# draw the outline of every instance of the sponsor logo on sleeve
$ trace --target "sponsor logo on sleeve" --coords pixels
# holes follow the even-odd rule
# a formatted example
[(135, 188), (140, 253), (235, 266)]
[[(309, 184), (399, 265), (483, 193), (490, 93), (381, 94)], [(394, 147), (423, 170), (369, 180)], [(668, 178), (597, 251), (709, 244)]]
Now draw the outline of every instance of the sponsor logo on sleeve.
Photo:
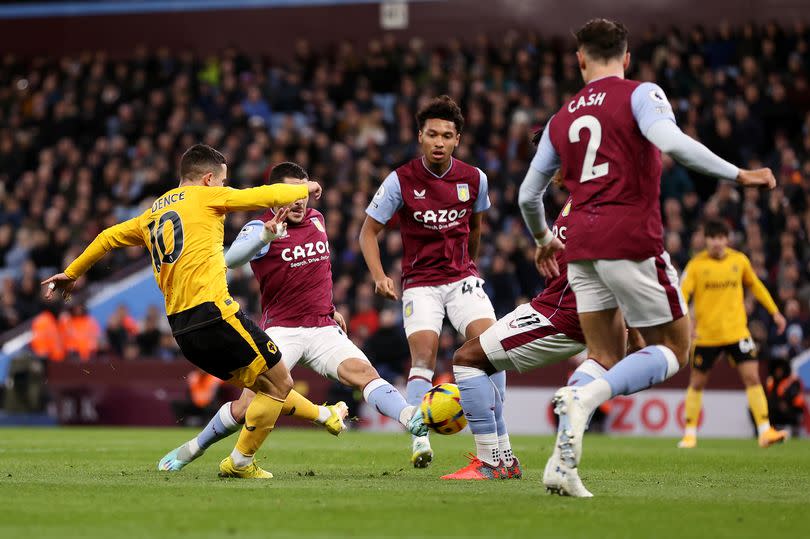
[(668, 102), (661, 92), (657, 89), (654, 89), (649, 92), (649, 95), (652, 100), (662, 104), (668, 104)]
[(381, 185), (377, 191), (374, 197), (376, 199), (381, 199), (385, 194), (385, 190), (383, 185)]

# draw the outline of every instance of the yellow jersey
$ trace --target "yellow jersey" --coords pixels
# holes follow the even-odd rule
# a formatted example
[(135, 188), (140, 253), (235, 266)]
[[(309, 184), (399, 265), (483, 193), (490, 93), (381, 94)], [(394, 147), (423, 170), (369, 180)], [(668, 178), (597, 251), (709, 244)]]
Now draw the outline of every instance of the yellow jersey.
[(687, 304), (693, 296), (697, 335), (694, 343), (698, 346), (721, 346), (735, 343), (750, 337), (744, 303), (744, 287), (750, 288), (757, 300), (773, 315), (778, 309), (767, 289), (755, 273), (747, 256), (738, 251), (727, 248), (724, 258), (718, 259), (712, 258), (705, 250), (696, 255), (687, 265), (682, 278), (682, 291)]
[(229, 212), (255, 210), (288, 204), (308, 196), (307, 184), (276, 184), (246, 189), (193, 185), (181, 186), (167, 192), (155, 200), (151, 207), (138, 216), (104, 230), (94, 240), (64, 271), (70, 279), (76, 279), (114, 247), (145, 245), (151, 256), (153, 273), (165, 300), (166, 312), (175, 335), (200, 327), (219, 319), (226, 318), (238, 311), (239, 305), (229, 295), (226, 279), (226, 266), (223, 250), (225, 214)]

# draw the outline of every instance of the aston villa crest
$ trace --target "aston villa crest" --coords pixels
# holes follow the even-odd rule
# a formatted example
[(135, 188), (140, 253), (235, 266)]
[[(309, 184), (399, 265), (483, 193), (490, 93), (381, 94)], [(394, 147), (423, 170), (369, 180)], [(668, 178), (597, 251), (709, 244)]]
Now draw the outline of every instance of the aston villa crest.
[(562, 211), (562, 215), (563, 217), (567, 217), (570, 212), (571, 206), (571, 201), (568, 201)]
[(463, 184), (457, 184), (457, 192), (459, 201), (464, 202), (469, 201), (470, 197), (469, 185), (465, 183)]
[(325, 233), (325, 229), (324, 229), (323, 225), (317, 217), (311, 217), (310, 219), (316, 228), (321, 232)]

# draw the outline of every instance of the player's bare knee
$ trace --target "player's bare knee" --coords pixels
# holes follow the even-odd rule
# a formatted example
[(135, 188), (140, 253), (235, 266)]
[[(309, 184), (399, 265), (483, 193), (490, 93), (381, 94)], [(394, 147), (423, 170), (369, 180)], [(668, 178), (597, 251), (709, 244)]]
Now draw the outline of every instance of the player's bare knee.
[(288, 395), (294, 388), (294, 383), (293, 379), (289, 373), (285, 375), (276, 380), (273, 380), (273, 384), (277, 394), (272, 396), (277, 396), (278, 398), (285, 399)]
[(740, 372), (741, 381), (746, 388), (753, 386), (761, 385), (761, 382), (758, 371), (754, 371), (750, 372)]
[(246, 411), (255, 393), (248, 391), (244, 391), (238, 400), (232, 401), (230, 404), (230, 411), (233, 418), (237, 423), (242, 423), (245, 417)]
[(693, 370), (693, 374), (690, 378), (689, 387), (697, 391), (702, 391), (706, 387), (707, 383), (707, 376), (699, 371)]
[(353, 358), (342, 362), (338, 367), (337, 372), (339, 380), (345, 384), (362, 390), (368, 383), (381, 377), (376, 369), (367, 361), (357, 358)]
[(453, 366), (462, 366), (482, 369), (486, 369), (487, 358), (475, 353), (474, 347), (470, 346), (469, 343), (465, 343), (462, 347), (456, 350), (453, 357)]

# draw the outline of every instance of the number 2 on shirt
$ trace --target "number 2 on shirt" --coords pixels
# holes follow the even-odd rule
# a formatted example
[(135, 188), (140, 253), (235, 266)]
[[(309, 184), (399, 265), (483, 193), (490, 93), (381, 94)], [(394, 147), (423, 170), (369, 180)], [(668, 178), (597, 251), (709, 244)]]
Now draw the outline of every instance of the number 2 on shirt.
[(585, 115), (578, 118), (571, 124), (568, 133), (570, 143), (581, 142), (580, 133), (582, 129), (587, 129), (590, 133), (590, 138), (587, 147), (582, 167), (580, 182), (583, 183), (604, 176), (608, 175), (609, 163), (604, 163), (595, 165), (596, 154), (601, 143), (602, 133), (602, 128), (600, 123), (597, 118), (591, 115)]

